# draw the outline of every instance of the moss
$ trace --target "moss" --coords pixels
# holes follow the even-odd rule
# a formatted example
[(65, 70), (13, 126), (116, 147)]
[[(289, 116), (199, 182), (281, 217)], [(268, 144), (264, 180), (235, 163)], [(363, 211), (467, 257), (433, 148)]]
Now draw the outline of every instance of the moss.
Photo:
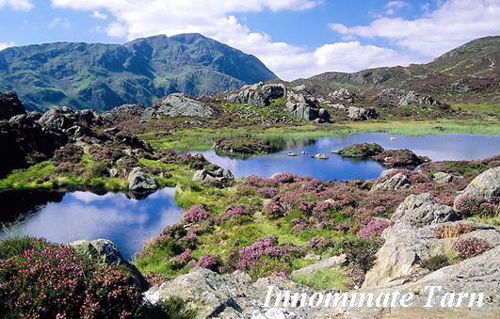
[(381, 146), (375, 143), (363, 143), (361, 144), (355, 144), (349, 145), (341, 149), (338, 154), (344, 157), (357, 158), (367, 158), (376, 155), (380, 153), (385, 150)]

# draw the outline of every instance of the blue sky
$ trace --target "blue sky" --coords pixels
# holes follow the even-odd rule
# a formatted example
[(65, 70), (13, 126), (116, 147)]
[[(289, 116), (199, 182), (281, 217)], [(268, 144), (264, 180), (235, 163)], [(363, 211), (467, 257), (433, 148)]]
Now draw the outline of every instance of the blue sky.
[(424, 0), (408, 1), (362, 0), (341, 1), (329, 0), (88, 0), (0, 0), (0, 49), (8, 46), (60, 41), (73, 41), (123, 43), (134, 38), (162, 34), (172, 35), (189, 32), (198, 32), (257, 56), (282, 78), (290, 80), (329, 71), (342, 71), (351, 72), (371, 67), (401, 65), (431, 61), (435, 57), (455, 47), (478, 37), (500, 34), (500, 0)]

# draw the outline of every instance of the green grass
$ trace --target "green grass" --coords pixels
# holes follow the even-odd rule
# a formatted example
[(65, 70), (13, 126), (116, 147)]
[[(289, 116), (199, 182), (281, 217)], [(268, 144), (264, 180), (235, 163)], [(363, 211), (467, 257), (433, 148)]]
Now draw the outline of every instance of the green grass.
[(292, 279), (297, 282), (310, 287), (316, 290), (322, 290), (337, 289), (343, 291), (347, 290), (351, 286), (352, 282), (348, 275), (346, 273), (344, 269), (340, 267), (333, 267), (323, 270), (317, 271), (311, 274), (302, 274), (292, 273)]
[(199, 128), (177, 130), (167, 137), (155, 138), (153, 132), (141, 135), (156, 148), (167, 148), (179, 151), (194, 150), (209, 150), (217, 139), (228, 137), (250, 137), (265, 141), (278, 141), (283, 140), (300, 142), (312, 139), (340, 135), (375, 132), (386, 132), (390, 134), (416, 136), (446, 134), (455, 133), (500, 135), (500, 122), (492, 121), (466, 120), (451, 120), (445, 119), (435, 121), (380, 121), (346, 122), (318, 126), (310, 124), (291, 126), (285, 126), (269, 127), (261, 125), (253, 126), (245, 126), (237, 128), (221, 128), (217, 129)]

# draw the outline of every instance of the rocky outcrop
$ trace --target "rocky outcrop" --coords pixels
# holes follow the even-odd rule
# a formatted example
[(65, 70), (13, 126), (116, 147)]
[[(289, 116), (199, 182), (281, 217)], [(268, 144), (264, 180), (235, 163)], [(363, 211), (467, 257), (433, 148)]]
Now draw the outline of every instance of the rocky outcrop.
[(425, 193), (420, 195), (409, 195), (399, 206), (392, 217), (393, 222), (400, 222), (419, 227), (434, 224), (457, 220), (459, 219), (459, 215), (451, 207), (441, 204), (437, 204), (435, 198), (430, 194)]
[(419, 156), (410, 150), (406, 149), (402, 149), (400, 150), (386, 150), (374, 156), (373, 155), (373, 159), (378, 162), (382, 165), (386, 167), (397, 168), (414, 168), (422, 164), (431, 160), (427, 157), (423, 156)]
[(397, 173), (391, 177), (386, 179), (383, 178), (373, 185), (371, 191), (392, 191), (402, 189), (408, 187), (410, 183), (407, 175), (406, 175), (402, 173)]
[[(476, 257), (465, 260), (457, 264), (442, 268), (434, 272), (427, 274), (415, 281), (382, 288), (363, 288), (361, 292), (386, 293), (392, 294), (395, 290), (405, 294), (410, 292), (415, 295), (414, 301), (410, 307), (388, 307), (323, 309), (314, 314), (316, 318), (361, 319), (432, 318), (481, 319), (497, 319), (500, 315), (500, 298), (498, 293), (500, 289), (500, 283), (497, 276), (500, 271), (500, 260), (497, 256), (500, 252), (499, 246)], [(484, 293), (484, 303), (481, 307), (477, 307), (477, 298), (472, 308), (468, 306), (470, 300), (467, 295), (460, 307), (443, 307), (440, 303), (446, 293), (461, 293), (474, 294)], [(424, 307), (429, 299), (430, 290), (425, 288), (431, 286), (442, 287), (439, 291), (434, 291), (434, 297), (431, 307)]]
[(223, 168), (219, 168), (213, 171), (210, 171), (206, 169), (199, 170), (194, 173), (192, 181), (195, 182), (212, 185), (213, 186), (222, 187), (227, 185), (234, 180), (234, 176), (230, 170)]
[(413, 91), (409, 91), (399, 100), (398, 105), (401, 106), (415, 105), (422, 106), (436, 106), (441, 104), (440, 102), (435, 100), (430, 96), (421, 94)]
[(455, 177), (453, 175), (443, 172), (435, 172), (437, 173), (433, 174), (433, 179), (436, 183), (441, 184), (445, 184), (450, 182), (454, 180)]
[(488, 199), (495, 197), (500, 196), (500, 167), (496, 167), (487, 170), (479, 175), (456, 197), (455, 202), (455, 208), (458, 208), (457, 205), (462, 199), (469, 196), (472, 197), (482, 197)]
[[(451, 222), (429, 225), (422, 227), (414, 226), (404, 222), (399, 222), (384, 231), (383, 236), (385, 240), (384, 244), (377, 253), (377, 259), (373, 268), (367, 273), (363, 284), (363, 288), (377, 288), (397, 286), (410, 282), (417, 281), (431, 271), (423, 268), (422, 261), (426, 260), (434, 256), (444, 255), (456, 238), (440, 238), (436, 236), (436, 230), (444, 226), (452, 228), (464, 223), (472, 226), (472, 231), (461, 236), (461, 238), (473, 237), (484, 238), (490, 245), (497, 246), (500, 242), (500, 230), (496, 227), (480, 224), (472, 224), (469, 222)], [(459, 264), (466, 261), (461, 261)]]
[(26, 114), (25, 107), (19, 99), (15, 91), (10, 91), (3, 94), (0, 91), (0, 120), (8, 120), (15, 115)]
[(213, 116), (213, 109), (209, 106), (205, 104), (180, 93), (174, 93), (165, 97), (158, 103), (154, 107), (148, 108), (143, 112), (143, 117), (147, 119), (166, 117), (196, 117), (205, 118)]
[(84, 110), (74, 111), (67, 107), (63, 106), (58, 108), (52, 109), (46, 112), (38, 121), (43, 128), (47, 130), (55, 130), (62, 131), (70, 128), (76, 125), (83, 126), (89, 126), (93, 125), (102, 124), (102, 120), (94, 111), (90, 110)]
[(399, 106), (417, 105), (418, 106), (441, 106), (442, 104), (431, 96), (422, 94), (414, 91), (409, 91), (402, 89), (392, 88), (388, 88), (381, 91), (376, 97), (376, 99), (389, 100), (393, 101)]
[(189, 307), (197, 308), (196, 319), (221, 318), (229, 319), (258, 318), (314, 318), (307, 315), (308, 309), (263, 308), (268, 286), (273, 286), (280, 290), (290, 290), (296, 292), (313, 293), (310, 289), (287, 279), (276, 277), (262, 278), (253, 283), (249, 275), (239, 271), (232, 274), (220, 275), (210, 270), (202, 268), (194, 268), (187, 275), (182, 275), (171, 281), (165, 282), (161, 286), (152, 288), (145, 293), (146, 299), (153, 303), (175, 296), (183, 299)]
[(373, 108), (367, 109), (361, 107), (351, 106), (347, 109), (347, 115), (350, 120), (357, 121), (363, 121), (372, 118), (377, 118), (378, 116), (377, 112)]
[(158, 185), (154, 179), (150, 177), (144, 172), (142, 168), (138, 167), (134, 167), (129, 174), (128, 178), (129, 186), (129, 191), (136, 195), (146, 195), (152, 193), (158, 189)]
[(329, 114), (325, 109), (321, 108), (317, 100), (313, 97), (305, 94), (293, 92), (287, 92), (287, 100), (285, 108), (287, 112), (298, 118), (310, 121), (314, 120), (323, 121), (329, 121)]
[(344, 88), (340, 88), (342, 89), (336, 90), (334, 91), (329, 94), (328, 95), (329, 98), (339, 103), (349, 103), (351, 104), (355, 102), (356, 94)]
[(245, 104), (249, 104), (260, 107), (269, 106), (272, 102), (272, 101), (277, 99), (282, 98), (286, 95), (287, 91), (286, 87), (282, 84), (268, 84), (258, 83), (253, 85), (246, 85), (241, 88), (241, 90), (234, 94), (228, 96), (226, 100), (236, 103)]
[(73, 248), (83, 255), (98, 263), (98, 264), (114, 266), (121, 266), (127, 268), (131, 273), (137, 285), (145, 290), (150, 286), (136, 267), (123, 258), (120, 252), (115, 244), (109, 240), (103, 239), (91, 240), (93, 241), (83, 240), (77, 241), (70, 244)]

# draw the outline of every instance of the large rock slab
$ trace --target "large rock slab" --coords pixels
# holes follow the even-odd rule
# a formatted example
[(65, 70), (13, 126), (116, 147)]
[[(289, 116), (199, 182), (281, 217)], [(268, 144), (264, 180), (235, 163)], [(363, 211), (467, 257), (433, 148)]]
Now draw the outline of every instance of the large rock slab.
[[(315, 318), (364, 319), (426, 319), (430, 318), (443, 319), (495, 319), (500, 318), (500, 282), (498, 274), (500, 273), (500, 247), (497, 247), (479, 256), (465, 260), (457, 264), (442, 268), (425, 276), (417, 281), (392, 287), (386, 287), (379, 289), (362, 289), (361, 292), (384, 293), (391, 293), (398, 291), (403, 294), (412, 292), (415, 296), (414, 302), (409, 308), (397, 307), (386, 308), (382, 307), (346, 309), (323, 309), (316, 313)], [(469, 293), (484, 294), (484, 305), (478, 308), (476, 302), (472, 308), (468, 306), (469, 298), (465, 298), (460, 307), (441, 307), (440, 303), (446, 293)], [(440, 291), (435, 290), (435, 297), (431, 299), (431, 307), (425, 307), (429, 299), (430, 289), (425, 287), (440, 286)], [(456, 302), (458, 295), (454, 296)]]
[(197, 308), (196, 319), (221, 318), (229, 319), (258, 318), (307, 318), (304, 310), (271, 308), (263, 308), (268, 286), (274, 286), (280, 290), (284, 289), (294, 291), (311, 293), (312, 291), (306, 287), (283, 278), (274, 277), (258, 279), (253, 285), (249, 276), (239, 271), (229, 275), (220, 275), (210, 270), (203, 268), (194, 268), (187, 275), (182, 275), (171, 281), (167, 281), (158, 287), (154, 287), (145, 293), (145, 298), (154, 303), (160, 300), (165, 300), (173, 296), (181, 297), (188, 306)]

